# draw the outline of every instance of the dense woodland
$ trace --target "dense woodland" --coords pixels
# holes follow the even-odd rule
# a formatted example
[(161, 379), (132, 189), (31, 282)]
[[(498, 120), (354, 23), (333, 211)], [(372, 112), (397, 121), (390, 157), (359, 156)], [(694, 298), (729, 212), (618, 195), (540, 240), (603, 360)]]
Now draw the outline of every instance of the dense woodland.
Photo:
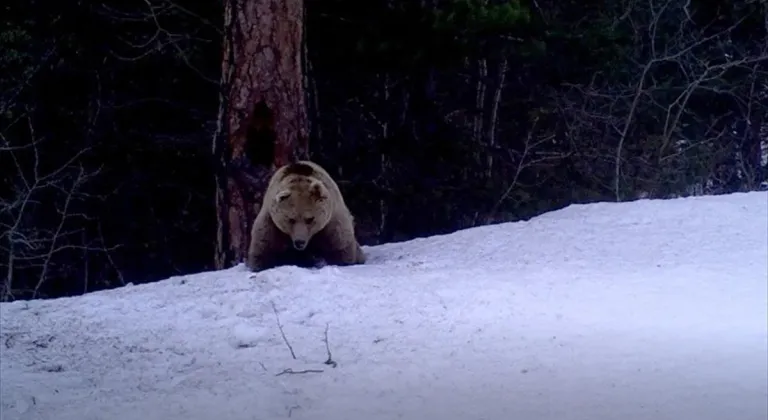
[[(229, 179), (244, 174), (242, 165), (261, 166), (262, 177), (283, 160), (302, 155), (324, 165), (337, 180), (357, 220), (361, 243), (370, 245), (442, 233), (490, 223), (525, 219), (574, 203), (728, 193), (768, 188), (768, 5), (765, 1), (635, 0), (418, 0), (285, 0), (184, 0), (90, 1), (10, 0), (2, 6), (4, 19), (0, 25), (0, 261), (3, 300), (58, 297), (229, 266), (238, 262), (236, 256), (221, 257), (222, 219), (228, 218), (219, 207)], [(290, 105), (262, 115), (273, 128), (273, 142), (238, 152), (246, 158), (234, 159), (225, 146), (251, 126), (258, 126), (259, 107), (251, 95), (233, 101), (233, 83), (269, 102), (272, 95), (290, 96)], [(272, 35), (284, 52), (252, 48), (243, 34), (249, 30)], [(226, 62), (239, 53), (267, 73), (242, 72), (242, 61)], [(234, 34), (233, 19), (244, 25)], [(272, 66), (261, 59), (272, 53)]]

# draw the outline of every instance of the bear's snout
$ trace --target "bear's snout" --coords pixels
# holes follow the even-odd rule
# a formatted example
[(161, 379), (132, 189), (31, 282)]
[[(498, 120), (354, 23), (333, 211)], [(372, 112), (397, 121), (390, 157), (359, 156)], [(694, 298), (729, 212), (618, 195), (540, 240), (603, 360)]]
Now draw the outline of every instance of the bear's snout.
[(307, 243), (307, 241), (300, 239), (297, 239), (293, 240), (293, 245), (295, 249), (300, 251), (304, 249), (306, 247)]

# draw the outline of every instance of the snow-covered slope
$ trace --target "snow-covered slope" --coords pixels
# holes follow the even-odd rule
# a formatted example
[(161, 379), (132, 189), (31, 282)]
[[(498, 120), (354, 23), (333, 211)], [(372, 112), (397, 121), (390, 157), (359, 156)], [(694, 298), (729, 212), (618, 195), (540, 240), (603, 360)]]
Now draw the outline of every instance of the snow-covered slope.
[(768, 410), (768, 193), (757, 192), (713, 197), (572, 206), (528, 221), (469, 229), (454, 234), (367, 248), (371, 262), (363, 266), (309, 270), (286, 266), (251, 276), (242, 266), (64, 299), (1, 304), (0, 393), (1, 420), (238, 420), (294, 418), (324, 420), (454, 419), (765, 420)]

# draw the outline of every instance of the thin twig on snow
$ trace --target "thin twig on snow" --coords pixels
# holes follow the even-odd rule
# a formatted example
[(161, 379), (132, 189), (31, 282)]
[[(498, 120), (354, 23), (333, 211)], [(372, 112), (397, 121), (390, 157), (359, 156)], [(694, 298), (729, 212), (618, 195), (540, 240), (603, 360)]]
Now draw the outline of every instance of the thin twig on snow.
[(297, 358), (292, 347), (287, 338), (285, 334), (279, 318), (278, 312), (275, 305), (273, 301), (271, 301), (272, 308), (275, 315), (277, 324), (282, 337), (290, 352), (293, 359), (297, 359)]

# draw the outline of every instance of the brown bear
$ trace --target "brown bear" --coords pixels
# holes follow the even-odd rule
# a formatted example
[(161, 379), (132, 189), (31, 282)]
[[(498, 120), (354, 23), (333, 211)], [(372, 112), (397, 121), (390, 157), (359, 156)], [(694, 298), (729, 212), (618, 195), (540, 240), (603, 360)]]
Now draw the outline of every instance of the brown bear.
[(246, 265), (250, 270), (255, 272), (282, 265), (296, 265), (304, 267), (318, 267), (324, 264), (339, 265), (365, 264), (366, 258), (355, 236), (354, 220), (336, 183), (322, 167), (312, 161), (298, 161), (279, 168), (270, 179), (262, 204), (252, 226)]

